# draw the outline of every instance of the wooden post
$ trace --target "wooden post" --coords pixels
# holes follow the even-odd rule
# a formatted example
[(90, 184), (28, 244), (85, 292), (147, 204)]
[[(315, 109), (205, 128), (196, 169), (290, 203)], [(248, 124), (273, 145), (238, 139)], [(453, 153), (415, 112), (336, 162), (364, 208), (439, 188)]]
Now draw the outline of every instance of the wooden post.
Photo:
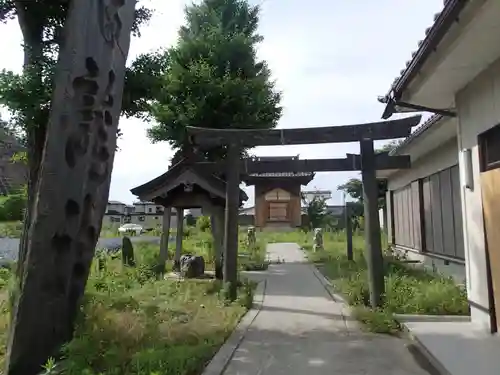
[(168, 251), (170, 232), (172, 209), (171, 207), (164, 207), (163, 217), (162, 224), (162, 231), (160, 247), (159, 262), (159, 266), (161, 274), (165, 273), (165, 265), (168, 259)]
[(215, 275), (217, 279), (222, 280), (223, 278), (223, 268), (222, 256), (223, 252), (224, 220), (224, 210), (220, 207), (213, 207), (211, 214), (211, 224), (212, 234), (214, 242), (215, 260)]
[(116, 144), (116, 137), (121, 109), (125, 70), (136, 0), (106, 1), (72, 0), (69, 4), (55, 77), (46, 137), (40, 170), (34, 193), (37, 198), (33, 203), (28, 235), (21, 251), (21, 257), (24, 261), (20, 263), (17, 295), (13, 304), (9, 336), (6, 350), (5, 375), (37, 375), (50, 356), (58, 357), (61, 346), (72, 338), (74, 324), (89, 274), (107, 203)]
[(370, 288), (370, 299), (371, 307), (374, 308), (381, 306), (385, 288), (384, 271), (384, 267), (381, 242), (379, 217), (378, 208), (378, 185), (376, 177), (375, 160), (375, 156), (373, 140), (360, 140), (362, 178), (363, 190), (364, 210), (366, 251)]
[(180, 258), (182, 253), (183, 239), (183, 235), (184, 213), (184, 209), (182, 208), (177, 208), (177, 224), (176, 243), (176, 247), (174, 261), (174, 270), (176, 271), (180, 271)]
[(352, 240), (353, 240), (352, 236), (353, 236), (352, 230), (351, 211), (350, 206), (348, 202), (345, 202), (344, 215), (345, 213), (345, 226), (346, 238), (347, 256), (348, 260), (353, 260), (353, 244)]
[(237, 264), (238, 242), (238, 209), (239, 205), (240, 163), (240, 146), (231, 143), (228, 147), (226, 178), (226, 196), (225, 219), (224, 254), (223, 274), (224, 282), (228, 288), (228, 299), (235, 300), (237, 296)]

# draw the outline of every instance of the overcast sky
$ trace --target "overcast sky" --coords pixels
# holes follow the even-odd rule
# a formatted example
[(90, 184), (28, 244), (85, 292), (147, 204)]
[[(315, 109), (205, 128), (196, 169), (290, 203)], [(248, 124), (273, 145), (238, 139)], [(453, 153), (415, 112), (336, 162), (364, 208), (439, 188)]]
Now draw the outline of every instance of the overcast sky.
[[(434, 14), (442, 9), (443, 0), (263, 0), (256, 0), (261, 6), (260, 33), (265, 37), (259, 48), (259, 56), (267, 61), (279, 88), (283, 93), (284, 112), (278, 127), (285, 128), (339, 125), (379, 120), (384, 106), (377, 102), (377, 97), (386, 93), (393, 81), (417, 47), (417, 42), (423, 38), (425, 29), (432, 24)], [(116, 153), (109, 199), (132, 203), (135, 199), (129, 190), (163, 173), (173, 153), (167, 143), (152, 145), (146, 137), (146, 129), (151, 125), (136, 119), (122, 119), (120, 125), (124, 136), (119, 141), (120, 152)], [(174, 44), (177, 38), (177, 30), (184, 22), (183, 9), (191, 0), (149, 0), (150, 5), (157, 10), (149, 25), (142, 30), (142, 38), (132, 40), (129, 62), (138, 54)], [(262, 156), (299, 154), (301, 158), (317, 158), (340, 157), (359, 151), (357, 144), (332, 144), (328, 145), (265, 147), (255, 149), (256, 154)], [(2, 54), (0, 60), (0, 68), (19, 71), (22, 63), (21, 35), (18, 25), (15, 21), (0, 25), (2, 39)], [(341, 203), (343, 197), (336, 190), (337, 186), (357, 174), (342, 172), (332, 173), (319, 173), (306, 189), (324, 189), (333, 191), (332, 204)], [(253, 205), (253, 188), (246, 188), (250, 198), (246, 206)]]

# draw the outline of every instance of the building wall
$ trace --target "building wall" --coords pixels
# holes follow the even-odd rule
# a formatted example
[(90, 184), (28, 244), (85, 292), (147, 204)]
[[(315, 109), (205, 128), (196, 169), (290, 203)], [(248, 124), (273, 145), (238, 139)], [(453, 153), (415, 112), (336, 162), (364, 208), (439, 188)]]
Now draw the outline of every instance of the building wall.
[(463, 242), (460, 204), (456, 204), (461, 199), (458, 169), (458, 153), (457, 138), (453, 137), (443, 145), (430, 152), (424, 157), (412, 162), (412, 169), (402, 170), (388, 179), (388, 193), (387, 197), (389, 218), (387, 228), (389, 243), (393, 244), (396, 250), (410, 259), (417, 261), (428, 268), (454, 278), (459, 283), (463, 283), (465, 279), (465, 263), (463, 255)]
[(265, 194), (270, 191), (277, 188), (285, 190), (291, 194), (288, 208), (289, 212), (288, 213), (290, 220), (290, 225), (293, 227), (300, 227), (301, 223), (301, 187), (300, 183), (289, 182), (285, 181), (273, 181), (271, 180), (255, 186), (255, 226), (262, 228), (266, 226), (269, 213), (268, 206), (268, 202), (265, 198)]
[(106, 213), (114, 214), (116, 213), (123, 214), (125, 209), (126, 205), (121, 203), (109, 203), (107, 204)]
[(396, 190), (405, 186), (412, 182), (430, 175), (441, 170), (451, 167), (458, 163), (458, 142), (456, 136), (441, 146), (429, 153), (424, 157), (412, 162), (411, 168), (406, 170), (402, 170), (391, 176), (388, 180), (388, 190)]
[[(490, 306), (488, 294), (487, 268), (482, 200), (480, 180), (480, 169), (478, 143), (478, 135), (500, 123), (500, 58), (464, 88), (458, 92), (455, 99), (458, 112), (459, 122), (458, 129), (460, 149), (471, 149), (473, 164), (473, 185), (472, 189), (463, 188), (462, 207), (464, 222), (464, 235), (466, 248), (468, 288), (468, 297), (471, 303), (471, 311), (472, 319), (486, 327), (490, 328), (490, 319), (489, 312)], [(463, 177), (463, 167), (461, 171)]]

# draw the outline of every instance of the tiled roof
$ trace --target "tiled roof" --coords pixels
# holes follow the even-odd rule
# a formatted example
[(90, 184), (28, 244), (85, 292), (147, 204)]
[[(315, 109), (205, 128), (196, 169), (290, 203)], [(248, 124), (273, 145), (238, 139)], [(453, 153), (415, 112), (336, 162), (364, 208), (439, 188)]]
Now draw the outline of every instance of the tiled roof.
[(313, 172), (273, 172), (271, 173), (267, 173), (249, 174), (249, 176), (254, 177), (268, 177), (266, 178), (273, 177), (307, 177), (313, 175)]
[(108, 200), (108, 204), (123, 205), (125, 205), (125, 203), (118, 201), (114, 200), (110, 200), (109, 202)]
[(390, 151), (389, 155), (395, 155), (401, 150), (430, 128), (434, 125), (440, 122), (445, 116), (439, 115), (432, 115), (428, 120), (424, 122), (400, 144), (394, 149)]
[[(311, 172), (271, 172), (269, 173), (261, 173), (249, 174), (249, 176), (254, 177), (264, 177), (268, 178), (277, 177), (309, 177), (315, 174)], [(253, 160), (260, 161), (271, 161), (294, 160), (299, 160), (299, 155), (294, 156), (268, 156), (252, 157)]]
[(426, 61), (427, 57), (431, 54), (436, 46), (442, 39), (456, 19), (469, 0), (445, 0), (442, 11), (434, 15), (434, 23), (426, 29), (424, 39), (419, 41), (417, 50), (412, 53), (411, 59), (407, 61), (405, 68), (400, 71), (400, 75), (394, 79), (391, 90), (394, 91), (396, 96), (402, 91), (417, 72), (422, 64)]

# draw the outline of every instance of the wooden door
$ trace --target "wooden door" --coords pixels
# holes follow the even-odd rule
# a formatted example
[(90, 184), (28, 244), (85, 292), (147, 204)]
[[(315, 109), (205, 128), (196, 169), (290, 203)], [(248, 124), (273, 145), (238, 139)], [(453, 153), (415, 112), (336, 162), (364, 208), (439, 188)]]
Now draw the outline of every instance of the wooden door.
[(489, 268), (489, 275), (492, 300), (495, 312), (492, 320), (496, 321), (497, 332), (500, 327), (500, 125), (490, 129), (478, 137), (480, 162), (480, 176), (485, 234)]
[(495, 308), (497, 329), (500, 328), (500, 168), (498, 168), (481, 173), (481, 183), (485, 231), (490, 268), (493, 293), (493, 297)]
[(278, 202), (270, 202), (269, 205), (269, 221), (276, 222), (284, 222), (288, 221), (288, 203)]

